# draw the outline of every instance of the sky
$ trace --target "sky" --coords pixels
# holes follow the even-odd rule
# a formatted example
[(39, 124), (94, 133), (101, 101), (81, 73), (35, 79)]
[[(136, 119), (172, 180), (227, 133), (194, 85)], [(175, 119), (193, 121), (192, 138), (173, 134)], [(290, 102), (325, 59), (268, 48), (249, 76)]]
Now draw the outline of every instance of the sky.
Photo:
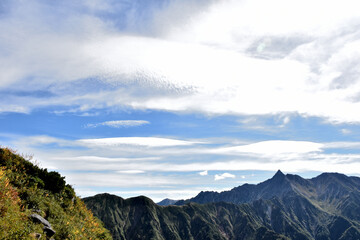
[(272, 177), (277, 170), (307, 178), (315, 177), (322, 172), (337, 172), (360, 177), (360, 19), (359, 2), (355, 0), (288, 1), (284, 0), (95, 0), (0, 0), (0, 145), (16, 150), (41, 167), (60, 172), (82, 197), (108, 192), (126, 198), (143, 194), (157, 201), (165, 198), (182, 199), (193, 197), (202, 190), (223, 191), (247, 183), (258, 183)]

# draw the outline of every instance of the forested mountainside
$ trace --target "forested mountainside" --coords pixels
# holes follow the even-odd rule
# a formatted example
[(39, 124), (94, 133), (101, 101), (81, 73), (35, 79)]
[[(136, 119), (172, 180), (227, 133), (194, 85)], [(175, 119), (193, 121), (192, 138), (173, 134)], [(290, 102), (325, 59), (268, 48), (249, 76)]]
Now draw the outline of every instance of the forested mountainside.
[(112, 239), (110, 233), (104, 228), (102, 223), (88, 210), (82, 200), (76, 196), (73, 188), (65, 182), (65, 178), (58, 173), (53, 171), (50, 172), (35, 165), (10, 149), (6, 148), (0, 148), (0, 239), (6, 239), (10, 240), (21, 239), (53, 239), (57, 240), (72, 239), (82, 239), (86, 240), (93, 239)]
[(177, 202), (177, 206), (159, 206), (146, 197), (138, 197), (125, 200), (117, 196), (106, 194), (102, 194), (84, 199), (85, 204), (102, 220), (115, 239), (271, 239), (316, 239), (321, 240), (350, 239), (360, 239), (360, 197), (359, 193), (360, 179), (356, 177), (349, 177), (336, 173), (324, 173), (313, 179), (305, 179), (296, 175), (284, 174), (279, 170), (273, 178), (256, 185), (246, 184), (222, 193), (210, 192), (202, 192), (197, 196), (191, 199)]

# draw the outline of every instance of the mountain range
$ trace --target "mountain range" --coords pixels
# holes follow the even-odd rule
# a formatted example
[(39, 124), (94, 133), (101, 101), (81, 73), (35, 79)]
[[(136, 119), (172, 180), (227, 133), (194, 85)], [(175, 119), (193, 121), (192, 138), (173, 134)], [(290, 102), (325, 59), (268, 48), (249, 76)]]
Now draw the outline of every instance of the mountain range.
[(72, 186), (66, 183), (63, 176), (56, 172), (41, 168), (10, 149), (0, 147), (0, 239), (114, 239), (129, 240), (145, 239), (164, 240), (172, 239), (191, 240), (238, 240), (242, 239), (249, 240), (313, 240), (360, 240), (360, 178), (337, 173), (324, 173), (314, 178), (305, 179), (297, 175), (284, 174), (279, 170), (272, 178), (258, 184), (245, 184), (223, 192), (201, 192), (195, 197), (185, 200), (165, 199), (157, 204), (147, 197), (143, 196), (126, 199), (106, 193), (82, 199), (77, 196)]
[(104, 222), (105, 227), (110, 230), (114, 239), (226, 239), (292, 239), (296, 240), (305, 239), (328, 240), (340, 239), (345, 240), (360, 239), (360, 177), (350, 177), (337, 173), (324, 173), (312, 179), (305, 179), (297, 175), (284, 174), (279, 170), (272, 178), (256, 185), (247, 184), (222, 192), (201, 192), (193, 198), (175, 202), (167, 200), (158, 205), (144, 196), (126, 199), (111, 194), (102, 194), (83, 199), (88, 208), (100, 219)]

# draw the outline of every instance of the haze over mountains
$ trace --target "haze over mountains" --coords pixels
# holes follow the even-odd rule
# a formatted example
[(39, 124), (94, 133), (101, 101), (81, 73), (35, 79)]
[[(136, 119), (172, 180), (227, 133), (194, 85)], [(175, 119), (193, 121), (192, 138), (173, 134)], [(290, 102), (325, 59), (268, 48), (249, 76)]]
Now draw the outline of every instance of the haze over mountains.
[(157, 203), (157, 204), (161, 206), (167, 206), (176, 204), (177, 201), (178, 203), (178, 200), (175, 200), (167, 198)]
[[(213, 192), (202, 192), (193, 198), (186, 200), (178, 201), (175, 206), (160, 206), (144, 196), (127, 199), (107, 194), (101, 194), (84, 199), (85, 203), (113, 234), (114, 239), (317, 239), (321, 240), (350, 239), (360, 239), (360, 178), (336, 173), (324, 173), (312, 179), (305, 179), (297, 175), (284, 174), (279, 170), (272, 178), (256, 185), (246, 184), (221, 193)], [(162, 203), (174, 204), (167, 200)]]

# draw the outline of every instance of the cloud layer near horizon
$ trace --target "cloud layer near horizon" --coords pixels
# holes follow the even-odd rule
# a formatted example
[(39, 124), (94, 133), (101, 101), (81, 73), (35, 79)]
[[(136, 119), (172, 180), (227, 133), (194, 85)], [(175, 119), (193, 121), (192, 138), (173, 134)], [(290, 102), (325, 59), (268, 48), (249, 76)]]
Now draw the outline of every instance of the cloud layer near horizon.
[[(296, 113), (306, 116), (318, 116), (335, 123), (347, 122), (360, 123), (359, 98), (360, 89), (358, 59), (360, 46), (358, 25), (360, 14), (356, 11), (358, 2), (348, 0), (344, 2), (332, 1), (302, 1), (297, 4), (280, 1), (270, 3), (262, 0), (250, 1), (209, 1), (206, 5), (202, 0), (197, 4), (186, 1), (172, 1), (160, 4), (150, 2), (148, 7), (128, 2), (96, 1), (73, 3), (66, 1), (51, 4), (40, 0), (19, 4), (15, 1), (8, 1), (2, 7), (0, 30), (8, 34), (0, 38), (1, 65), (0, 93), (7, 96), (4, 104), (0, 105), (0, 112), (29, 112), (38, 108), (50, 106), (64, 106), (66, 111), (85, 113), (92, 109), (115, 108), (155, 109), (176, 112), (198, 112), (211, 115), (216, 114), (254, 115)], [(110, 17), (117, 11), (122, 18)]]
[[(280, 169), (286, 173), (294, 173), (339, 172), (351, 175), (360, 175), (360, 157), (359, 153), (360, 145), (359, 141), (337, 141), (339, 142), (292, 140), (251, 140), (244, 138), (217, 137), (209, 132), (209, 138), (152, 136), (124, 137), (70, 138), (47, 135), (10, 135), (0, 134), (0, 140), (5, 138), (8, 145), (20, 150), (24, 154), (34, 155), (37, 163), (42, 167), (58, 171), (66, 176), (67, 181), (74, 186), (80, 195), (85, 196), (105, 191), (115, 193), (122, 191), (124, 197), (128, 197), (135, 193), (143, 190), (156, 200), (167, 197), (175, 197), (180, 198), (191, 197), (190, 193), (202, 190), (223, 190), (246, 183), (255, 183), (267, 179), (262, 175), (257, 174), (263, 172), (271, 173)], [(122, 128), (109, 131), (118, 131), (113, 135), (120, 135), (124, 132), (130, 131), (135, 128)], [(96, 129), (85, 129), (80, 127), (84, 124), (78, 124), (80, 130), (96, 135)], [(140, 126), (140, 133), (146, 126)], [(188, 194), (184, 194), (184, 189), (188, 189)], [(280, 119), (282, 125), (285, 119)], [(251, 129), (246, 133), (252, 133)]]
[(286, 172), (336, 171), (348, 174), (360, 174), (359, 136), (360, 116), (360, 31), (358, 27), (360, 22), (359, 4), (356, 0), (328, 1), (243, 0), (198, 0), (132, 0), (29, 1), (5, 0), (0, 3), (0, 31), (5, 34), (0, 35), (0, 98), (1, 144), (12, 146), (24, 153), (34, 154), (43, 166), (66, 174), (68, 180), (84, 193), (103, 191), (137, 193), (152, 193), (159, 197), (161, 190), (167, 197), (209, 189), (225, 189), (247, 182), (265, 180), (252, 178), (252, 170), (273, 172), (280, 169)]
[[(320, 171), (331, 172), (338, 171), (348, 174), (356, 174), (360, 173), (359, 153), (347, 154), (325, 152), (330, 149), (359, 149), (360, 143), (351, 142), (341, 142), (321, 143), (298, 141), (264, 141), (239, 145), (235, 141), (231, 147), (223, 146), (209, 140), (207, 142), (148, 137), (91, 139), (81, 139), (73, 141), (41, 136), (23, 137), (21, 141), (14, 141), (15, 145), (26, 151), (34, 153), (37, 159), (47, 168), (70, 172), (67, 175), (74, 185), (85, 187), (89, 185), (100, 186), (137, 187), (146, 182), (154, 187), (192, 185), (194, 180), (208, 182), (208, 176), (216, 181), (227, 179), (233, 179), (237, 177), (232, 171), (256, 170), (261, 171), (275, 171), (279, 169), (293, 173), (311, 171)], [(97, 177), (89, 177), (98, 174), (104, 180), (100, 183)], [(184, 178), (184, 174), (189, 173), (191, 177)], [(47, 146), (45, 151), (40, 149)], [(273, 151), (266, 151), (266, 149), (273, 149)]]

